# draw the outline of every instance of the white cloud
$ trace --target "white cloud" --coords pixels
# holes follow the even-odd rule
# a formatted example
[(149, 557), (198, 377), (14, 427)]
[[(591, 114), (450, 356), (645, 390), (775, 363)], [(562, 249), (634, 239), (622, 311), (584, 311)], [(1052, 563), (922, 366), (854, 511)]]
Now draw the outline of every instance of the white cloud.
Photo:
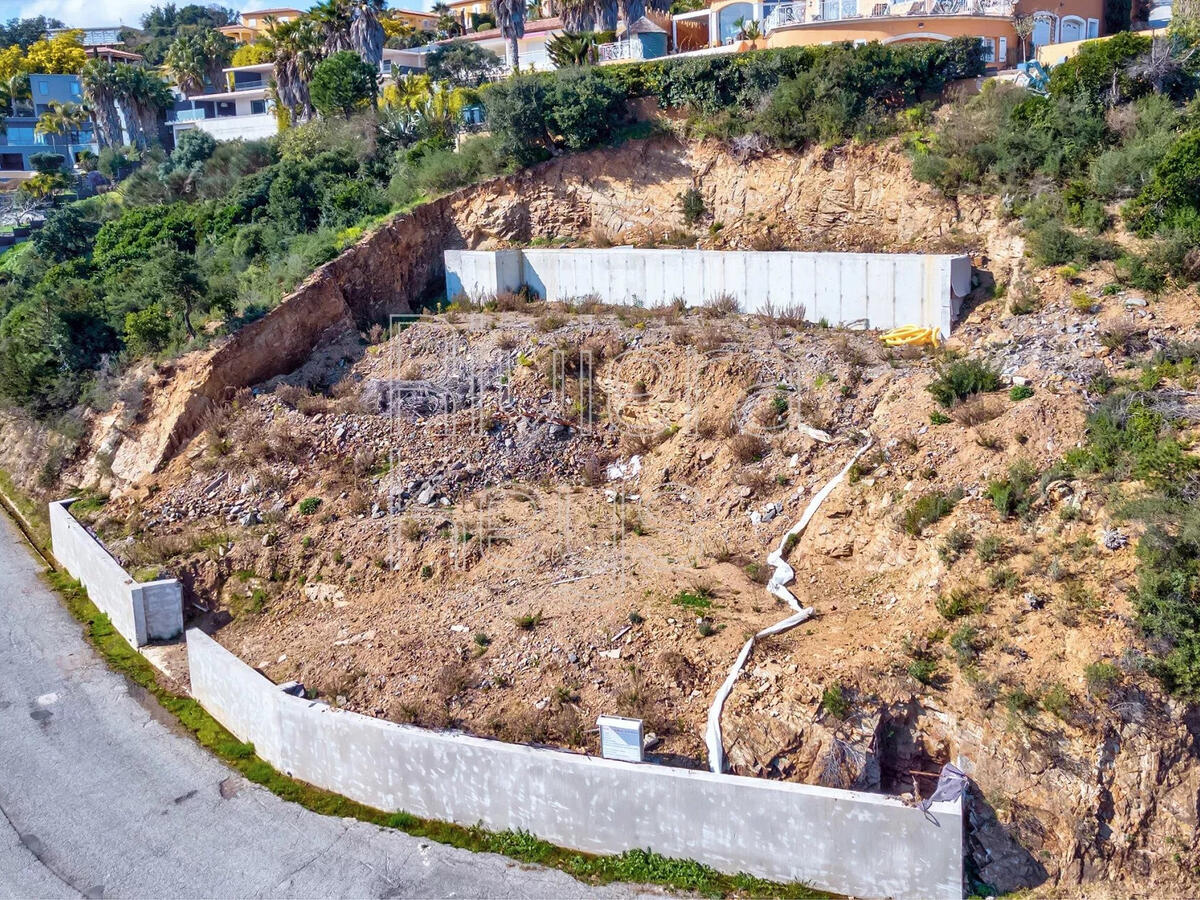
[(6, 10), (11, 6), (8, 2), (0, 2), (0, 8), (5, 9), (4, 19), (14, 16), (24, 18), (42, 15), (60, 20), (69, 26), (87, 27), (120, 26), (140, 27), (140, 17), (154, 4), (152, 0), (17, 0), (11, 13)]

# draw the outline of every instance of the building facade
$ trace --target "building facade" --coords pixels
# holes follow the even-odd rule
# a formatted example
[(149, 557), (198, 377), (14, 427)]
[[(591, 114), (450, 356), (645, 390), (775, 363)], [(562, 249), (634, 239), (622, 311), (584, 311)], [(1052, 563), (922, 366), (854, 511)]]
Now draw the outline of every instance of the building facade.
[(81, 104), (83, 100), (79, 78), (75, 75), (33, 73), (29, 77), (31, 95), (29, 99), (16, 102), (10, 115), (6, 119), (6, 129), (0, 136), (0, 171), (8, 173), (29, 172), (33, 169), (31, 158), (34, 154), (48, 152), (61, 154), (67, 166), (72, 166), (83, 150), (99, 153), (90, 120), (78, 130), (63, 134), (36, 134), (38, 119), (49, 109), (50, 102)]
[[(260, 63), (226, 68), (227, 89), (189, 95), (178, 102), (168, 121), (176, 140), (185, 131), (196, 129), (207, 131), (219, 140), (254, 140), (270, 137), (278, 133), (278, 121), (275, 113), (272, 84), (273, 63)], [(380, 68), (380, 81), (395, 74), (421, 71), (424, 67), (424, 56), (416, 50), (403, 50), (384, 48)]]
[[(1103, 32), (1103, 0), (941, 0), (763, 0), (717, 0), (705, 9), (672, 17), (672, 43), (677, 52), (743, 44), (743, 23), (756, 23), (760, 37), (754, 44), (771, 48), (825, 44), (845, 41), (895, 43), (948, 40), (962, 36), (977, 37), (981, 42), (988, 68), (1001, 69), (1034, 57), (1037, 46), (1095, 38)], [(1014, 29), (1014, 17), (1031, 15), (1034, 32), (1023, 47)]]
[(303, 11), (291, 8), (272, 8), (263, 10), (247, 11), (240, 14), (238, 23), (216, 29), (236, 43), (244, 44), (253, 42), (262, 34), (269, 30), (273, 24), (291, 21), (301, 16)]

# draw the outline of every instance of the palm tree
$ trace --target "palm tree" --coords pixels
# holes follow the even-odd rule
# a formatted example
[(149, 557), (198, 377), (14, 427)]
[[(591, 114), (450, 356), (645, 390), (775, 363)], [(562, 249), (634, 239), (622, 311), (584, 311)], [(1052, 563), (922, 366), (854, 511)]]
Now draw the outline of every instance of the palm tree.
[(101, 147), (118, 146), (123, 143), (121, 120), (117, 109), (115, 67), (111, 64), (97, 58), (91, 58), (85, 63), (79, 75), (84, 97), (94, 122), (97, 141)]
[[(353, 18), (350, 28), (350, 40), (354, 50), (378, 73), (381, 65), (385, 33), (379, 17), (385, 6), (385, 0), (351, 0), (351, 7)], [(372, 104), (378, 109), (378, 88), (377, 79), (372, 86)]]
[(32, 99), (28, 72), (16, 72), (0, 83), (0, 92), (10, 113), (15, 115), (17, 111), (17, 103), (23, 99)]
[(571, 32), (565, 31), (556, 35), (546, 42), (547, 53), (558, 69), (572, 66), (582, 66), (595, 63), (598, 43), (595, 32)]
[(306, 16), (272, 25), (266, 36), (259, 39), (266, 42), (272, 53), (274, 90), (278, 104), (286, 109), (294, 120), (305, 121), (315, 115), (308, 89), (308, 81), (317, 63), (323, 58), (323, 31), (317, 23)]
[(126, 64), (116, 64), (115, 69), (116, 99), (129, 130), (132, 143), (139, 147), (145, 147), (156, 137), (160, 113), (172, 104), (173, 98), (165, 81), (148, 70)]
[(618, 23), (619, 7), (618, 0), (596, 0), (595, 15), (597, 30), (604, 31), (615, 31)]
[(319, 28), (322, 35), (324, 54), (328, 56), (341, 51), (352, 49), (350, 34), (353, 16), (350, 4), (342, 0), (324, 0), (311, 9), (308, 16)]
[(193, 35), (182, 34), (168, 47), (163, 59), (162, 71), (185, 95), (203, 92), (205, 76), (208, 68), (201, 44)]
[(552, 7), (553, 13), (561, 18), (565, 32), (580, 33), (591, 30), (595, 25), (597, 14), (597, 7), (596, 0), (553, 0)]
[(40, 116), (34, 129), (36, 135), (65, 135), (68, 141), (86, 125), (90, 118), (88, 111), (80, 104), (50, 100), (47, 106), (47, 111)]
[(491, 0), (491, 8), (499, 28), (508, 43), (509, 55), (509, 62), (514, 72), (519, 70), (519, 61), (518, 40), (524, 36), (525, 14), (525, 7), (524, 0)]
[(437, 25), (437, 31), (440, 38), (452, 37), (462, 32), (462, 25), (454, 16), (450, 6), (443, 0), (438, 0), (431, 8), (431, 12), (438, 16)]
[(385, 0), (352, 0), (353, 21), (350, 27), (350, 41), (353, 49), (369, 64), (378, 70), (382, 59), (382, 53), (385, 37), (385, 33), (379, 18), (385, 7)]

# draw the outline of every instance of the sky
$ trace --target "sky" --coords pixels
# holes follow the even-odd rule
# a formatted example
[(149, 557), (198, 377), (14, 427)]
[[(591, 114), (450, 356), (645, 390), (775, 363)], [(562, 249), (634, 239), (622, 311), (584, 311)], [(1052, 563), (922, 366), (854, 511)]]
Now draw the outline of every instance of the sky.
[[(0, 0), (0, 20), (6, 21), (14, 17), (32, 17), (40, 15), (59, 19), (69, 26), (92, 27), (115, 25), (138, 27), (142, 15), (152, 6), (166, 0)], [(312, 0), (293, 0), (290, 4), (284, 0), (257, 0), (253, 2), (240, 2), (236, 0), (213, 0), (221, 5), (240, 10), (293, 5), (301, 9), (312, 5)], [(429, 9), (434, 0), (411, 0), (411, 2), (391, 2), (388, 6), (421, 9)], [(177, 6), (185, 5), (191, 0), (175, 0)], [(205, 4), (210, 0), (194, 0)]]

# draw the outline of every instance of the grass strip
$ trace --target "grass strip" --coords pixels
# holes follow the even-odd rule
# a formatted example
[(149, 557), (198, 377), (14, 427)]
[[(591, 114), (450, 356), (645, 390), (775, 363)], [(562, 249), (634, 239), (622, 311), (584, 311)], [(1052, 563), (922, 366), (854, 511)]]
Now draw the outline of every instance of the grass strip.
[[(252, 744), (239, 741), (192, 698), (178, 695), (158, 682), (156, 669), (117, 632), (107, 617), (94, 606), (81, 584), (59, 569), (49, 569), (46, 576), (70, 613), (84, 626), (84, 636), (110, 668), (145, 689), (194, 736), (196, 740), (229, 767), (283, 799), (324, 815), (353, 818), (466, 850), (501, 854), (525, 863), (559, 869), (581, 881), (593, 884), (624, 882), (662, 885), (679, 891), (693, 891), (709, 897), (739, 896), (813, 899), (832, 896), (799, 883), (778, 883), (745, 874), (729, 875), (692, 860), (669, 858), (650, 850), (634, 849), (615, 855), (599, 856), (561, 848), (522, 830), (493, 832), (478, 826), (467, 827), (418, 817), (405, 812), (387, 813), (282, 774), (256, 755)], [(49, 557), (49, 527), (44, 513), (38, 516), (38, 506), (22, 496), (7, 476), (0, 470), (0, 487), (8, 504), (21, 510), (23, 518), (28, 518), (34, 541), (44, 532), (46, 543), (38, 548)]]

